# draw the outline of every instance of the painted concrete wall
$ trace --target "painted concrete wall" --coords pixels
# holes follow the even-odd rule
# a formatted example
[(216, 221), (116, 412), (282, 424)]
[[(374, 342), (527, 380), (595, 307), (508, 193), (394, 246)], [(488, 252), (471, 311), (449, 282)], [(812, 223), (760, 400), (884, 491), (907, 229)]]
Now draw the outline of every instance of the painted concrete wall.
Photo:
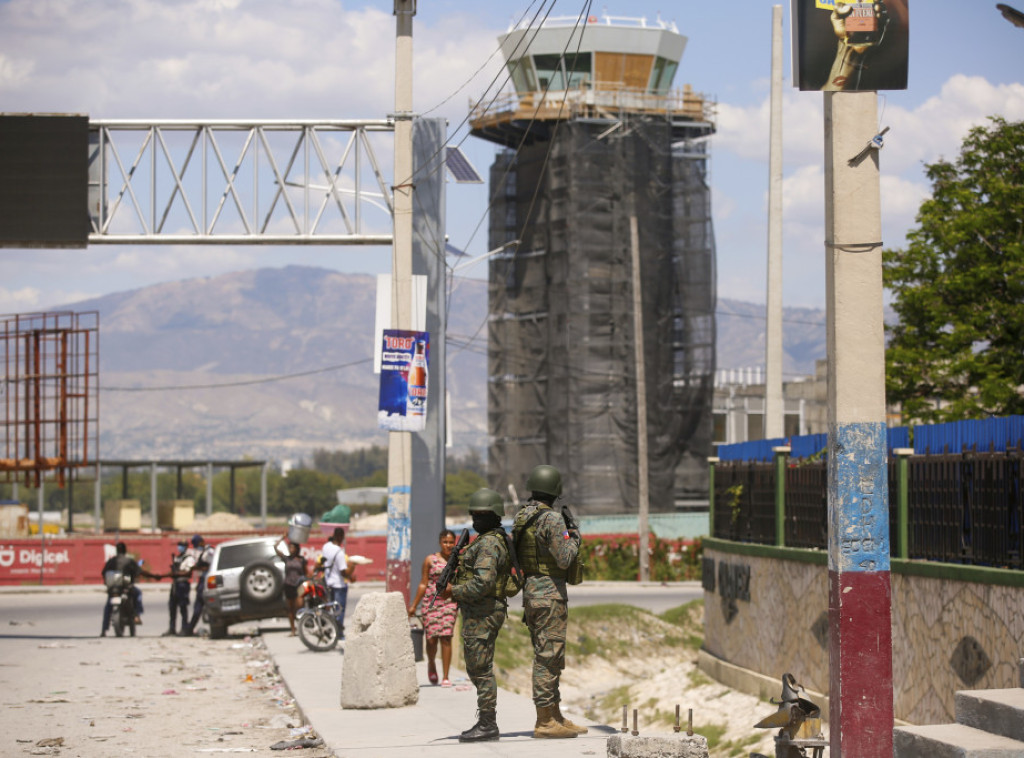
[[(895, 565), (892, 575), (892, 615), (894, 718), (916, 724), (946, 723), (954, 720), (954, 694), (956, 690), (1015, 687), (1019, 685), (1018, 661), (1024, 654), (1024, 588), (949, 578), (922, 577), (899, 572)], [(729, 553), (705, 547), (705, 650), (715, 657), (778, 681), (788, 671), (811, 692), (828, 693), (828, 571), (824, 561), (813, 562)], [(715, 581), (711, 591), (707, 574), (713, 560)]]

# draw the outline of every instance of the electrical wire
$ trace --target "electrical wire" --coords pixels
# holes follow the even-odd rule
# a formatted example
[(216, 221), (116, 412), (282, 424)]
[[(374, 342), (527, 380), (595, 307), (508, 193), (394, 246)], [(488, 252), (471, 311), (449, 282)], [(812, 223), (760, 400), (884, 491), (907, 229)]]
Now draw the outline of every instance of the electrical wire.
[(177, 385), (146, 387), (100, 387), (100, 391), (111, 392), (141, 392), (187, 390), (204, 389), (218, 389), (271, 383), (291, 379), (335, 371), (359, 365), (373, 362), (373, 358), (372, 357), (307, 371), (248, 380), (218, 383), (190, 385)]

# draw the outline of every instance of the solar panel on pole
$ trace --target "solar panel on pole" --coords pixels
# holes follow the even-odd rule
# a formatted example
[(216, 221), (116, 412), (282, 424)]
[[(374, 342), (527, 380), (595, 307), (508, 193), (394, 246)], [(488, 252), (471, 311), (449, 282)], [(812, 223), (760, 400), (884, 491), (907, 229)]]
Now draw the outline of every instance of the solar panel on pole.
[(457, 147), (449, 147), (445, 147), (445, 163), (447, 168), (457, 183), (483, 183), (483, 180), (462, 151)]

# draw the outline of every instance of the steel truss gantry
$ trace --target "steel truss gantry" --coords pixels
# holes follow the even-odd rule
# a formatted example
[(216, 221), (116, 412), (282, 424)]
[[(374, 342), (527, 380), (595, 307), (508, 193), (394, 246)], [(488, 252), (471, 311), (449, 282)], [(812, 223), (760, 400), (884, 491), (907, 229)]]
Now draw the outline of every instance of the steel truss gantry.
[[(381, 171), (377, 153), (392, 149), (393, 119), (372, 120), (89, 120), (89, 244), (311, 244), (388, 245), (392, 244), (393, 191)], [(377, 214), (368, 220), (365, 211)]]

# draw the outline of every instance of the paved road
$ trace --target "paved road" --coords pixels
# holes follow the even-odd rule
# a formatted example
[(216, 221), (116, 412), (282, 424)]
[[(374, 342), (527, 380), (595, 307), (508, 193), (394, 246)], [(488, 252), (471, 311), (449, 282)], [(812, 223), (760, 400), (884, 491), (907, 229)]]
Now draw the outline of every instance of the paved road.
[[(6, 623), (0, 630), (0, 639), (44, 636), (54, 634), (60, 637), (92, 637), (98, 635), (105, 594), (99, 585), (86, 587), (58, 587), (41, 589), (30, 587), (0, 587), (0, 616)], [(570, 606), (579, 606), (612, 603), (634, 605), (658, 614), (704, 596), (699, 582), (685, 582), (666, 585), (619, 582), (588, 582), (577, 587), (570, 587)], [(145, 612), (143, 625), (137, 632), (144, 636), (160, 635), (167, 627), (167, 584), (143, 584)], [(352, 584), (349, 597), (350, 612), (365, 592), (383, 590), (383, 585), (377, 582)], [(20, 618), (34, 621), (33, 625), (12, 623)], [(520, 604), (514, 599), (511, 606), (515, 610)], [(271, 625), (275, 622), (261, 622), (261, 626)]]
[[(466, 755), (508, 758), (595, 756), (606, 753), (606, 740), (616, 730), (589, 722), (590, 733), (574, 740), (552, 742), (531, 739), (535, 711), (530, 698), (501, 690), (498, 719), (502, 740), (472, 746), (470, 752), (457, 742), (458, 733), (472, 723), (476, 695), (462, 672), (453, 671), (454, 688), (421, 686), (419, 703), (408, 708), (373, 711), (339, 709), (343, 644), (333, 653), (312, 653), (287, 634), (286, 619), (242, 623), (229, 629), (229, 639), (216, 644), (238, 644), (241, 637), (257, 625), (269, 652), (304, 716), (325, 741), (328, 749), (340, 758), (419, 758), (434, 751), (438, 755), (461, 749)], [(74, 639), (90, 640), (85, 645), (102, 643), (97, 638), (105, 595), (101, 586), (74, 588), (0, 588), (0, 666), (10, 666), (18, 657), (33, 658), (37, 676), (61, 678), (61, 671), (44, 672), (46, 658), (38, 655), (40, 645), (80, 645)], [(622, 583), (590, 583), (571, 589), (571, 604), (627, 603), (659, 613), (703, 595), (698, 582), (669, 585)], [(143, 585), (147, 611), (139, 635), (154, 638), (167, 628), (167, 585)], [(384, 589), (380, 583), (362, 583), (351, 590), (349, 607), (353, 609), (362, 593)], [(418, 680), (426, 682), (426, 662), (417, 663)], [(188, 646), (214, 643), (197, 640), (176, 640)], [(580, 713), (569, 714), (578, 723), (585, 721)]]

